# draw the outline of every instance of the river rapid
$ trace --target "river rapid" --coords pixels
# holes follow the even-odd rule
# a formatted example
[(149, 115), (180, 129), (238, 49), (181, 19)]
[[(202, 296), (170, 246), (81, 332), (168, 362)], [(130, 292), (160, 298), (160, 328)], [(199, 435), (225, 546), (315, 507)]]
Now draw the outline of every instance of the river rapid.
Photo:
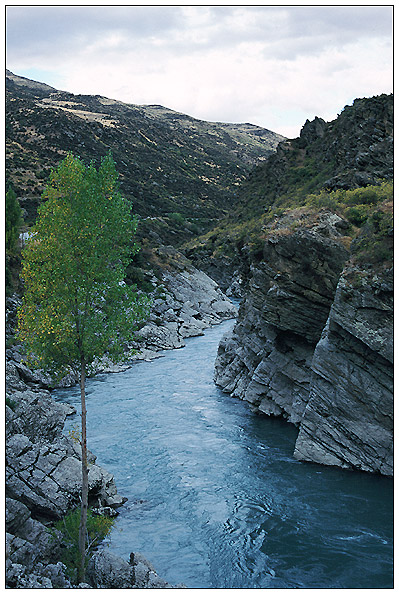
[[(129, 499), (121, 509), (110, 539), (109, 550), (128, 560), (131, 551), (141, 552), (154, 566), (159, 575), (171, 584), (183, 583), (189, 588), (391, 588), (393, 567), (393, 481), (389, 478), (296, 461), (292, 454), (298, 430), (284, 421), (254, 415), (245, 403), (222, 393), (213, 383), (213, 369), (218, 345), (222, 336), (234, 324), (232, 320), (206, 330), (204, 336), (186, 340), (186, 348), (164, 352), (162, 357), (151, 362), (137, 362), (126, 372), (100, 375), (88, 380), (88, 448), (96, 454), (98, 463), (114, 475), (119, 494)], [(54, 397), (80, 408), (78, 387), (54, 391)], [(66, 422), (66, 431), (80, 424), (80, 417), (75, 416)]]

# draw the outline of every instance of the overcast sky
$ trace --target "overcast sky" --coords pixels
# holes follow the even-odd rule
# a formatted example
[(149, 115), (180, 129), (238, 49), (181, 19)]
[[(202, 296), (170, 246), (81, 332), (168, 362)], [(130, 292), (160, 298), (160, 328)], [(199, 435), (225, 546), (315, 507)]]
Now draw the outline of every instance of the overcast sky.
[(44, 82), (58, 89), (85, 94), (98, 94), (136, 104), (159, 104), (209, 121), (250, 122), (291, 137), (297, 136), (305, 120), (320, 116), (327, 120), (334, 119), (344, 106), (352, 103), (354, 98), (392, 92), (392, 7), (386, 6), (96, 6), (7, 6), (7, 67), (16, 74)]

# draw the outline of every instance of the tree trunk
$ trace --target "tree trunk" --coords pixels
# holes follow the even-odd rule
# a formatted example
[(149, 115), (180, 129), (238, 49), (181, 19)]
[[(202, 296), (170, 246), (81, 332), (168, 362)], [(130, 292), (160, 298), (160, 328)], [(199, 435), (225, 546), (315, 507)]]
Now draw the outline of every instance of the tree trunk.
[(85, 363), (82, 357), (81, 364), (80, 384), (81, 394), (81, 428), (82, 434), (81, 438), (82, 456), (82, 487), (81, 510), (81, 516), (79, 530), (79, 540), (80, 562), (78, 581), (81, 582), (85, 580), (85, 569), (87, 520), (88, 500), (88, 476), (87, 453), (86, 422), (85, 382), (86, 378), (85, 371)]

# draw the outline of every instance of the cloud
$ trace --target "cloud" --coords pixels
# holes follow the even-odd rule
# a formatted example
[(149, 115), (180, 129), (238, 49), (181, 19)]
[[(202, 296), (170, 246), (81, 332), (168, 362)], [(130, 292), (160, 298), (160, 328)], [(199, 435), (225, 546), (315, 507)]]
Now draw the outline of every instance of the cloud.
[(203, 119), (229, 121), (249, 121), (288, 135), (297, 135), (305, 119), (318, 115), (330, 120), (347, 103), (359, 96), (366, 96), (392, 91), (392, 12), (389, 6), (294, 6), (290, 7), (240, 6), (33, 6), (25, 7), (9, 6), (7, 10), (7, 46), (8, 68), (26, 77), (30, 69), (55, 73), (57, 84), (46, 78), (47, 83), (75, 93), (100, 94), (132, 103), (158, 103)]

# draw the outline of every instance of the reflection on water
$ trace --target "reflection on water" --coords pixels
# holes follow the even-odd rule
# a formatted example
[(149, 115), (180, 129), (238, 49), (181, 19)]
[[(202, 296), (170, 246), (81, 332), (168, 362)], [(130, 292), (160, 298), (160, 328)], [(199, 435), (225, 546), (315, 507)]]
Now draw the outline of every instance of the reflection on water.
[[(255, 416), (243, 402), (230, 398), (217, 389), (212, 380), (214, 360), (221, 336), (233, 325), (233, 320), (208, 330), (205, 336), (187, 340), (185, 349), (166, 352), (163, 357), (150, 363), (139, 362), (126, 372), (99, 376), (88, 381), (88, 447), (98, 456), (98, 463), (114, 474), (119, 493), (127, 498), (112, 534), (110, 550), (128, 559), (131, 551), (140, 551), (152, 562), (161, 576), (171, 583), (183, 583), (192, 588), (392, 588), (392, 522), (393, 508), (392, 479), (299, 462), (292, 457), (297, 429), (282, 420)], [(57, 391), (56, 397), (79, 407), (78, 388)], [(67, 422), (77, 424), (76, 418)]]

